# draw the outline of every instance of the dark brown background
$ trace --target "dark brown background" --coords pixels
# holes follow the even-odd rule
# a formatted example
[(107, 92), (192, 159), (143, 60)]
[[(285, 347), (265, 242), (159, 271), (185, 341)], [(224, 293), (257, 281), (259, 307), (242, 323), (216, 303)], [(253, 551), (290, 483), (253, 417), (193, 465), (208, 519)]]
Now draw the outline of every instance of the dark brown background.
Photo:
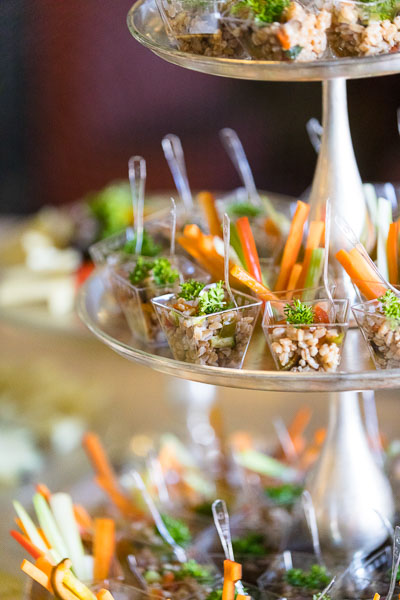
[[(30, 212), (44, 203), (61, 203), (71, 201), (115, 178), (125, 176), (128, 156), (141, 153), (148, 160), (148, 189), (171, 187), (171, 180), (160, 146), (161, 136), (170, 131), (182, 137), (192, 187), (228, 189), (239, 183), (217, 137), (218, 129), (226, 125), (237, 129), (248, 153), (259, 187), (294, 194), (300, 194), (311, 180), (315, 163), (315, 154), (306, 136), (305, 123), (312, 116), (320, 117), (320, 84), (262, 83), (223, 79), (190, 72), (165, 63), (140, 46), (129, 34), (125, 16), (133, 0), (0, 0), (0, 132), (1, 136), (0, 173), (1, 211)], [(400, 180), (400, 141), (396, 127), (396, 109), (400, 102), (399, 76), (348, 82), (349, 108), (354, 143), (362, 176), (366, 180)]]

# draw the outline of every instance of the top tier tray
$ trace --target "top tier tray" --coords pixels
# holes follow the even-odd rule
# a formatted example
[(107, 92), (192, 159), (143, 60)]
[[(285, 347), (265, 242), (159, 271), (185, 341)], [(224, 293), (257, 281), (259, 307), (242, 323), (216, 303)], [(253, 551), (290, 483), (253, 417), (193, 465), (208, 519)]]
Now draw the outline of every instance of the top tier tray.
[(333, 392), (357, 390), (396, 389), (400, 387), (400, 369), (388, 370), (375, 370), (370, 360), (366, 346), (357, 329), (349, 330), (345, 344), (342, 365), (343, 371), (334, 373), (295, 373), (274, 370), (273, 362), (266, 347), (266, 341), (260, 329), (254, 334), (242, 369), (235, 369), (196, 365), (174, 360), (168, 348), (153, 350), (133, 340), (128, 327), (112, 295), (107, 291), (101, 272), (96, 271), (81, 288), (78, 297), (78, 311), (81, 318), (90, 330), (104, 343), (125, 358), (166, 374), (203, 383), (246, 389), (273, 391), (310, 392)]
[(161, 58), (176, 65), (200, 72), (226, 77), (244, 79), (266, 81), (319, 81), (338, 78), (353, 79), (395, 74), (400, 72), (400, 52), (375, 56), (359, 58), (342, 58), (322, 60), (318, 60), (311, 62), (288, 62), (236, 59), (209, 57), (182, 52), (175, 47), (167, 37), (155, 0), (138, 0), (131, 9), (128, 14), (127, 20), (130, 31), (137, 40)]

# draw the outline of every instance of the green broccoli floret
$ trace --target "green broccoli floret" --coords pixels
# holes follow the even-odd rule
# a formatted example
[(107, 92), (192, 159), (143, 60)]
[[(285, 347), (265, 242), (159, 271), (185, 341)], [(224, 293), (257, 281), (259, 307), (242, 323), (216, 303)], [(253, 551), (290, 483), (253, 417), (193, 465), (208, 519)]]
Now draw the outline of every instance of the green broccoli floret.
[(235, 554), (240, 555), (247, 555), (260, 556), (265, 554), (266, 550), (264, 542), (264, 535), (261, 533), (255, 532), (251, 532), (244, 536), (232, 540), (232, 546)]
[[(164, 523), (171, 536), (177, 544), (184, 546), (191, 542), (192, 538), (190, 531), (187, 525), (182, 520), (174, 518), (169, 515), (164, 514), (162, 517)], [(157, 529), (155, 529), (156, 533), (159, 533)]]
[(241, 0), (235, 7), (234, 12), (239, 12), (243, 9), (248, 9), (253, 13), (255, 20), (262, 24), (267, 23), (280, 22), (284, 11), (290, 5), (290, 0)]
[(99, 224), (99, 238), (105, 238), (121, 231), (132, 223), (132, 203), (129, 182), (114, 182), (98, 192), (90, 194), (87, 198), (89, 209)]
[(299, 485), (293, 484), (288, 483), (277, 486), (265, 488), (265, 493), (272, 502), (278, 505), (286, 505), (284, 506), (292, 505), (301, 495), (303, 491), (303, 487)]
[[(145, 230), (143, 232), (143, 236), (141, 254), (143, 256), (149, 257), (153, 257), (157, 255), (161, 252), (161, 246), (155, 243), (155, 242), (151, 235)], [(136, 233), (132, 240), (127, 241), (124, 246), (123, 251), (128, 254), (136, 254)]]
[(201, 292), (205, 286), (205, 284), (201, 282), (194, 280), (189, 280), (181, 284), (181, 290), (178, 296), (188, 301), (193, 300), (198, 297)]
[(227, 308), (227, 303), (225, 300), (225, 294), (223, 286), (223, 281), (220, 281), (214, 285), (216, 286), (211, 287), (199, 297), (199, 310), (198, 314), (201, 315), (210, 314), (221, 311)]
[(303, 303), (298, 299), (293, 300), (293, 305), (286, 304), (284, 308), (284, 314), (285, 314), (287, 323), (294, 324), (303, 325), (312, 324), (314, 321), (314, 315), (312, 307)]
[(264, 213), (263, 209), (248, 202), (236, 202), (238, 203), (233, 203), (227, 207), (227, 211), (230, 217), (245, 217), (254, 218), (259, 216)]

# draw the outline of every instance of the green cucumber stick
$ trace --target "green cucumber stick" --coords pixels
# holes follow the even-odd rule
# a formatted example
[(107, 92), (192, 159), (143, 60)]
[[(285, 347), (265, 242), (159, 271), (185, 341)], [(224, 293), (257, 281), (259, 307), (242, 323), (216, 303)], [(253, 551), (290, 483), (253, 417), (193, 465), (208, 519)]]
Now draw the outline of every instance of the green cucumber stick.
[(246, 268), (245, 258), (237, 229), (234, 223), (230, 222), (230, 243), (237, 255), (243, 268)]
[[(325, 248), (316, 248), (312, 250), (310, 264), (306, 276), (305, 283), (304, 287), (308, 289), (315, 288), (319, 286), (320, 280), (323, 272), (325, 252)], [(313, 299), (308, 297), (308, 291), (305, 291), (304, 296), (303, 300)]]
[(34, 523), (24, 508), (19, 501), (14, 500), (13, 505), (19, 519), (20, 519), (25, 530), (32, 543), (38, 548), (44, 552), (48, 551), (47, 547), (39, 533)]
[(51, 547), (60, 556), (60, 560), (66, 558), (70, 558), (68, 551), (56, 524), (54, 517), (46, 500), (41, 494), (36, 493), (33, 498), (33, 502), (36, 514), (41, 527)]
[(92, 579), (92, 573), (88, 573), (85, 567), (84, 558), (84, 551), (82, 541), (80, 535), (78, 526), (75, 519), (72, 500), (68, 494), (64, 493), (54, 493), (50, 499), (50, 505), (56, 524), (67, 549), (69, 558), (70, 557), (73, 569), (79, 579), (87, 581)]
[(368, 209), (368, 212), (375, 229), (377, 228), (378, 212), (378, 201), (374, 186), (368, 183), (363, 185), (363, 189)]

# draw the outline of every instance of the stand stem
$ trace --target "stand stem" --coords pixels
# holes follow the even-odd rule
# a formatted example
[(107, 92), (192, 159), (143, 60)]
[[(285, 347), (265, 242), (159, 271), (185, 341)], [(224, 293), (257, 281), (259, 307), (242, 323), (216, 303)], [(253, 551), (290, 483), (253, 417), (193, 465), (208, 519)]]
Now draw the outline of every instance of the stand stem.
[(368, 551), (377, 547), (387, 538), (387, 531), (377, 512), (391, 521), (394, 515), (394, 502), (389, 482), (370, 451), (361, 418), (357, 392), (332, 393), (329, 423), (326, 441), (316, 466), (310, 475), (307, 484), (314, 504), (322, 547), (326, 550), (350, 557), (357, 551)]
[(335, 216), (339, 215), (347, 221), (361, 240), (366, 234), (367, 215), (366, 206), (361, 180), (356, 161), (352, 144), (347, 107), (346, 80), (340, 79), (323, 81), (323, 135), (309, 201), (311, 206), (310, 219), (324, 219), (326, 199), (330, 198), (332, 214), (331, 223), (330, 249), (332, 257), (331, 263), (333, 268), (333, 273), (338, 284), (337, 297), (341, 297), (344, 292), (351, 297), (353, 290), (347, 279), (343, 276), (343, 270), (333, 257), (336, 252), (343, 246), (339, 229), (335, 224)]

